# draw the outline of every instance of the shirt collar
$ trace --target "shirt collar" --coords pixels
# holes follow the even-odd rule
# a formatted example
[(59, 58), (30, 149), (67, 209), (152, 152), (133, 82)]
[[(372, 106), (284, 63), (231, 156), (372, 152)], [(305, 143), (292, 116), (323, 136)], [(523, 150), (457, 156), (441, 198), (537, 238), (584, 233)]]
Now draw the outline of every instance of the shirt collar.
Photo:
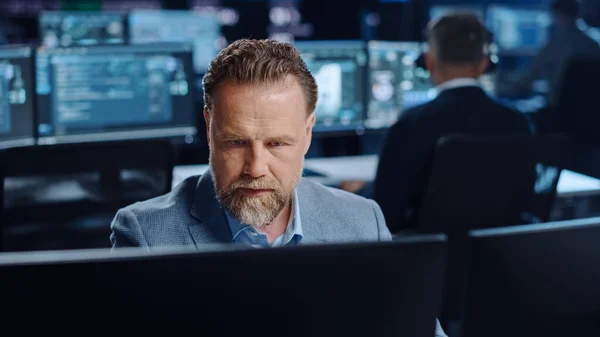
[[(292, 240), (296, 240), (296, 243), (299, 243), (303, 237), (302, 225), (300, 215), (300, 209), (296, 189), (293, 190), (291, 215), (288, 224), (284, 233), (273, 242), (273, 245), (284, 245)], [(232, 241), (235, 241), (236, 237), (246, 230), (256, 231), (252, 226), (240, 223), (235, 217), (231, 216), (229, 212), (226, 209), (225, 212), (232, 235)]]
[(464, 87), (472, 87), (474, 86), (479, 87), (480, 85), (479, 81), (477, 79), (471, 78), (456, 78), (451, 80), (444, 82), (436, 87), (438, 94), (446, 90)]

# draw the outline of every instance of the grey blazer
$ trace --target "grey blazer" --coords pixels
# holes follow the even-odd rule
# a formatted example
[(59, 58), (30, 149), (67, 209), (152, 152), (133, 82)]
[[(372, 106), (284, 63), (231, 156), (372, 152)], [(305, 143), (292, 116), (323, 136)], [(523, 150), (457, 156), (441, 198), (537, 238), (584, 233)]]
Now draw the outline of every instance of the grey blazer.
[[(110, 238), (113, 248), (130, 246), (145, 247), (150, 250), (154, 247), (167, 246), (194, 246), (200, 249), (205, 244), (232, 243), (232, 234), (229, 228), (225, 214), (216, 199), (210, 171), (206, 171), (201, 177), (196, 176), (186, 179), (166, 195), (133, 204), (118, 211), (111, 225), (112, 232)], [(297, 186), (297, 194), (304, 238), (301, 242), (305, 244), (318, 243), (335, 243), (359, 241), (390, 241), (391, 237), (380, 208), (374, 201), (350, 193), (316, 184), (302, 177)], [(446, 337), (440, 325), (436, 322), (436, 337)]]
[[(132, 246), (152, 248), (162, 246), (194, 246), (200, 249), (204, 244), (232, 243), (232, 236), (224, 211), (217, 202), (210, 172), (208, 171), (200, 177), (196, 176), (188, 178), (178, 185), (168, 194), (128, 206), (118, 211), (111, 225), (112, 232), (110, 238), (113, 248)], [(297, 191), (303, 234), (302, 244), (335, 243), (361, 241), (384, 241), (391, 240), (391, 235), (387, 227), (381, 210), (376, 202), (339, 190), (323, 186), (302, 178), (297, 185)]]

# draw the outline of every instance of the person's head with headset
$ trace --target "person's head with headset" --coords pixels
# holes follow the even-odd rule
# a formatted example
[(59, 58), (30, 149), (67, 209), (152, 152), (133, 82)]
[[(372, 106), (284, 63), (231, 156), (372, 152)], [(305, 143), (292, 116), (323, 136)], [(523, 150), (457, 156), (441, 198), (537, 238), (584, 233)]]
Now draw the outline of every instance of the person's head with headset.
[(456, 78), (478, 78), (485, 72), (489, 62), (489, 33), (484, 25), (476, 15), (465, 13), (454, 13), (439, 18), (430, 22), (426, 30), (427, 44), (427, 51), (425, 57), (426, 68), (430, 71), (433, 82), (437, 85)]

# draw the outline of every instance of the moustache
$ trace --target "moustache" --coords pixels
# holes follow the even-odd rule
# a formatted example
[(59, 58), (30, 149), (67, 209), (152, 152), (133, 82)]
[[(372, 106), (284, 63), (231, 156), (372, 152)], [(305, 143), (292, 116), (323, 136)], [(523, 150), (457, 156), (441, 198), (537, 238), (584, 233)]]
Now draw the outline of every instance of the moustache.
[(279, 184), (271, 179), (267, 178), (262, 178), (256, 179), (251, 177), (242, 177), (238, 179), (231, 184), (229, 190), (233, 190), (241, 188), (254, 189), (265, 189), (279, 190), (280, 188)]

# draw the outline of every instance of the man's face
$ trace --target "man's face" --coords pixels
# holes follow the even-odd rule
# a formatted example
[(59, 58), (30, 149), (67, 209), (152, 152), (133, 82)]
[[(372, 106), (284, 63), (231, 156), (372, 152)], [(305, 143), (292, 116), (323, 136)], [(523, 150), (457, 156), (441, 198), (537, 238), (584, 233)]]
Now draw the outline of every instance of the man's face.
[(295, 77), (289, 76), (282, 81), (272, 84), (238, 84), (231, 82), (222, 83), (213, 97), (211, 110), (204, 113), (210, 150), (210, 162), (215, 190), (219, 202), (227, 208), (231, 214), (243, 223), (258, 227), (269, 224), (290, 202), (294, 189), (302, 173), (304, 156), (310, 145), (314, 120), (314, 113), (307, 118), (305, 98), (301, 87)]

